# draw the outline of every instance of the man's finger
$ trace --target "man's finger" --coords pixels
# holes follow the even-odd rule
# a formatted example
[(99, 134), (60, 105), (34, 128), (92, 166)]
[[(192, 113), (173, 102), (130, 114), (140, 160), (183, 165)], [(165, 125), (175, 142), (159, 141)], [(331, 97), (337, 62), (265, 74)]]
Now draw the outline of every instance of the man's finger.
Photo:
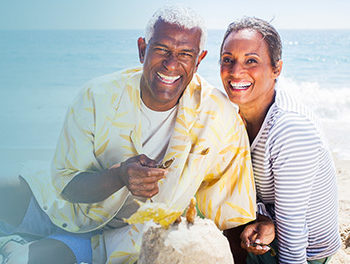
[(156, 187), (151, 190), (145, 191), (147, 190), (142, 190), (138, 189), (132, 192), (133, 195), (146, 198), (150, 198), (157, 194), (159, 191), (158, 184)]
[(151, 177), (161, 177), (166, 175), (168, 171), (169, 170), (157, 168), (139, 167), (137, 170), (139, 178), (140, 177), (148, 178)]
[(165, 176), (153, 176), (149, 177), (134, 177), (129, 180), (130, 185), (131, 184), (135, 184), (135, 185), (151, 183), (156, 183), (160, 180), (165, 178)]
[(140, 178), (159, 177), (164, 177), (167, 173), (168, 171), (164, 169), (152, 168), (144, 167), (140, 165), (135, 165), (131, 166), (128, 166), (125, 171), (125, 176), (126, 174), (128, 178), (128, 182), (129, 182), (133, 179)]
[(157, 184), (158, 183), (142, 183), (140, 184), (131, 184), (129, 185), (129, 189), (133, 191), (151, 191), (155, 189)]

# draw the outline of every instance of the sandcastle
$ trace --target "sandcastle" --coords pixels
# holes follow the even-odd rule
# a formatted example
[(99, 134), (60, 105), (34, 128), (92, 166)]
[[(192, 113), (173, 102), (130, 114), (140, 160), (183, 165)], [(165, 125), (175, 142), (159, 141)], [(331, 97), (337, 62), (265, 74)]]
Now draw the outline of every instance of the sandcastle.
[[(147, 231), (143, 234), (140, 256), (137, 264), (211, 264), (215, 263), (232, 264), (234, 263), (230, 248), (228, 241), (212, 220), (196, 217), (195, 202), (192, 201), (185, 217), (177, 217), (174, 212), (171, 219), (165, 225), (163, 220), (161, 225), (155, 224), (151, 224)], [(154, 209), (148, 213), (158, 220), (154, 221), (159, 223), (159, 213), (155, 213)], [(165, 212), (161, 209), (161, 215)], [(144, 212), (141, 218), (145, 218)], [(154, 208), (159, 205), (153, 205)], [(138, 220), (140, 219), (140, 214)]]

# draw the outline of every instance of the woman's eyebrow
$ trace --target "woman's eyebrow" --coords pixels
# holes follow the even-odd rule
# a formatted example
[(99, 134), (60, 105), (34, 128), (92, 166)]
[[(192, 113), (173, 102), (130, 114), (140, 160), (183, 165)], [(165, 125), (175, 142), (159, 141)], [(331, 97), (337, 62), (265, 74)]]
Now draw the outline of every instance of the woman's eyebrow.
[(259, 54), (254, 52), (248, 52), (250, 53), (246, 53), (245, 56), (251, 56), (252, 55), (259, 56)]

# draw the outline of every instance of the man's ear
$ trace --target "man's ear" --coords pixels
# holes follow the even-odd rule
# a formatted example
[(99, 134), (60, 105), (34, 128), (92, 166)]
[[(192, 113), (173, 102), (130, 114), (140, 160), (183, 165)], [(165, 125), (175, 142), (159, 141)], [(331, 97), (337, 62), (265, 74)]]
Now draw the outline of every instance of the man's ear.
[(196, 68), (195, 70), (197, 71), (199, 65), (202, 60), (204, 59), (208, 52), (207, 50), (203, 50), (198, 57), (197, 63), (196, 64)]
[(283, 62), (284, 61), (280, 60), (276, 63), (276, 65), (273, 69), (273, 78), (276, 80), (279, 76), (281, 74)]
[(143, 64), (146, 50), (146, 46), (147, 46), (144, 38), (140, 37), (139, 36), (138, 41), (137, 45), (138, 43), (139, 59), (141, 64)]

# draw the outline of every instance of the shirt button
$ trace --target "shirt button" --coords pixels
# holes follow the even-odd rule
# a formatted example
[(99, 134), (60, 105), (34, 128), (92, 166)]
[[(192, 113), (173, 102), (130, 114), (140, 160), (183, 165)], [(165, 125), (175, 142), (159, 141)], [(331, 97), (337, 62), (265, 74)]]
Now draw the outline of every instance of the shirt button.
[(43, 210), (47, 210), (49, 208), (46, 206), (47, 205), (43, 206)]
[(63, 228), (66, 228), (67, 226), (66, 222), (65, 224), (64, 222), (62, 225)]

